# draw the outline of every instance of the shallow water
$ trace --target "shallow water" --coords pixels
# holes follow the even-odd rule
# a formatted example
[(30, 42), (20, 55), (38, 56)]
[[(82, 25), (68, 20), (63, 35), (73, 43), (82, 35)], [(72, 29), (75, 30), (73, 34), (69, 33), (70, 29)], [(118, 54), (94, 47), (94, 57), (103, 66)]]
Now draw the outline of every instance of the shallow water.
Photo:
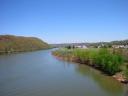
[(0, 58), (0, 96), (128, 96), (128, 88), (127, 86), (120, 83), (114, 79), (108, 76), (103, 75), (102, 73), (94, 69), (87, 66), (64, 61), (56, 59), (55, 57), (51, 55), (51, 50), (43, 50), (45, 51), (41, 51), (33, 52), (16, 54), (6, 55), (1, 55)]

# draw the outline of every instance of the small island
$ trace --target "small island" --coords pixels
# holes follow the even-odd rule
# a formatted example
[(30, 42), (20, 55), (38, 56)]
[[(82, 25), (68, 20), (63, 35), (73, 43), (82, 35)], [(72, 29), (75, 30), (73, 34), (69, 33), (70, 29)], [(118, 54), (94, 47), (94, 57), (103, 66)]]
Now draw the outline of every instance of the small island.
[(40, 39), (39, 39), (35, 37), (25, 37), (21, 36), (7, 35), (0, 35), (0, 54), (13, 53), (21, 52), (25, 52), (39, 50), (50, 48), (50, 46), (45, 42)]

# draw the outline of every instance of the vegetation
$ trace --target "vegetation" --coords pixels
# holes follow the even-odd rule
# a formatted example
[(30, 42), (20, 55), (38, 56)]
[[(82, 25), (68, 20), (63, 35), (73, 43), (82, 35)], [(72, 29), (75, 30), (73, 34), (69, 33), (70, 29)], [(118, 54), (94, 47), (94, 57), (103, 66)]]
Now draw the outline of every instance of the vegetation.
[(44, 49), (49, 48), (49, 45), (41, 40), (37, 38), (33, 37), (25, 37), (19, 36), (5, 35), (0, 35), (0, 54), (7, 53), (18, 52), (31, 51)]
[(128, 78), (128, 66), (127, 64), (125, 71), (124, 69), (124, 73), (126, 77), (127, 80)]
[(90, 46), (93, 46), (97, 48), (99, 46), (102, 44), (105, 45), (103, 47), (107, 48), (111, 48), (113, 44), (114, 45), (128, 45), (128, 40), (121, 40), (119, 41), (115, 41), (107, 42), (103, 42), (91, 43), (87, 44)]
[(128, 39), (126, 40), (114, 41), (108, 42), (104, 42), (90, 43), (71, 43), (57, 44), (50, 44), (55, 47), (60, 47), (71, 46), (75, 46), (86, 45), (88, 47), (94, 46), (92, 47), (96, 48), (101, 45), (103, 44), (104, 46), (101, 47), (107, 48), (111, 48), (113, 44), (114, 45), (128, 45)]
[(114, 53), (113, 53), (109, 50), (105, 48), (100, 48), (102, 49), (70, 49), (72, 50), (65, 49), (57, 50), (53, 52), (54, 55), (62, 57), (66, 57), (70, 59), (68, 60), (72, 59), (76, 59), (74, 60), (81, 63), (87, 64), (91, 66), (93, 66), (102, 70), (106, 72), (111, 75), (115, 74), (116, 72), (120, 71), (120, 67), (122, 63), (123, 65), (123, 57), (121, 55)]

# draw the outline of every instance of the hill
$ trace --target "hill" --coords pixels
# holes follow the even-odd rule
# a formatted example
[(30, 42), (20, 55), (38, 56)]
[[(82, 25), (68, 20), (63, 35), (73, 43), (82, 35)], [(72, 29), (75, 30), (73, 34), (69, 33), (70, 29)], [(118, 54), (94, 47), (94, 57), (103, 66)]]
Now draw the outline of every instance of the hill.
[(60, 47), (71, 46), (75, 45), (73, 46), (79, 46), (86, 45), (88, 47), (92, 46), (97, 47), (102, 44), (106, 45), (106, 46), (119, 45), (128, 45), (128, 39), (124, 40), (115, 41), (107, 42), (102, 42), (88, 43), (89, 42), (81, 43), (69, 43), (55, 44), (51, 44), (51, 46), (56, 47)]
[(43, 41), (37, 38), (33, 37), (26, 37), (20, 36), (6, 35), (0, 35), (0, 54), (5, 53), (20, 52), (31, 51), (44, 49), (49, 48), (49, 45)]

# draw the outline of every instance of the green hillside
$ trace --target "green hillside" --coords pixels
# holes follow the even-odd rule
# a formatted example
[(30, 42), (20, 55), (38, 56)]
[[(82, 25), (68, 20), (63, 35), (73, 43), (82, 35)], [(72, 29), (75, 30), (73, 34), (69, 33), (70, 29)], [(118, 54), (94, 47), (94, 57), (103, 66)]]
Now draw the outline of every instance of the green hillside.
[(49, 45), (43, 41), (37, 38), (33, 37), (26, 37), (20, 36), (6, 35), (0, 35), (0, 54), (5, 53), (20, 52), (31, 51), (44, 49), (49, 48)]

